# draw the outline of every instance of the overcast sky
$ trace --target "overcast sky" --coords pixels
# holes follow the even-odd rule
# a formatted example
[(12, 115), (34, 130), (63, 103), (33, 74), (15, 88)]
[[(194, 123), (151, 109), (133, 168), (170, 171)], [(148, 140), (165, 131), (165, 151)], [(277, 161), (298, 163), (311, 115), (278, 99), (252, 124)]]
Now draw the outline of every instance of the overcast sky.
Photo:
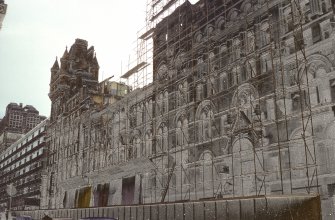
[(50, 112), (50, 101), (48, 96), (50, 77), (50, 69), (56, 58), (62, 56), (66, 46), (70, 47), (78, 37), (87, 40), (89, 45), (95, 47), (100, 68), (100, 80), (112, 75), (119, 76), (121, 71), (121, 59), (124, 65), (136, 44), (137, 33), (145, 24), (146, 0), (38, 0), (4, 0), (8, 5), (7, 12), (0, 35), (0, 119), (4, 115), (6, 106), (11, 102), (33, 105), (42, 115), (49, 116)]

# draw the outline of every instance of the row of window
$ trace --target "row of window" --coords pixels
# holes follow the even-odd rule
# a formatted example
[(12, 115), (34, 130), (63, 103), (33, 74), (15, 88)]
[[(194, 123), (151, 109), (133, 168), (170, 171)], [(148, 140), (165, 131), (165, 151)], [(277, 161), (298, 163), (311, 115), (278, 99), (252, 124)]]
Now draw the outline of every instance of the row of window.
[[(13, 161), (14, 161), (18, 158), (34, 149), (42, 143), (44, 142), (44, 137), (40, 137), (40, 138), (22, 149), (18, 152), (6, 160), (5, 160), (1, 163), (0, 164), (0, 168), (2, 168), (8, 165)], [(23, 160), (17, 162), (13, 164), (9, 167), (13, 167), (13, 165), (15, 169), (17, 167), (21, 164), (18, 164), (25, 159), (21, 159)]]
[[(43, 126), (37, 130), (31, 135), (30, 135), (23, 140), (19, 143), (14, 143), (11, 148), (11, 149), (7, 151), (3, 154), (0, 157), (0, 162), (3, 162), (4, 159), (11, 155), (16, 151), (18, 150), (35, 137), (41, 133), (45, 130), (45, 127)], [(43, 136), (41, 139), (40, 137), (40, 143), (42, 143), (44, 138)]]
[[(42, 166), (42, 162), (40, 161), (36, 161), (38, 162), (35, 162), (26, 166), (19, 170), (14, 173), (11, 174), (5, 177), (0, 178), (0, 184), (3, 184), (15, 178), (25, 174), (25, 173), (29, 173), (28, 172)], [(30, 155), (27, 160), (27, 162), (34, 159), (35, 158), (43, 153), (43, 150), (41, 149), (34, 154), (35, 155)], [(6, 169), (4, 173), (4, 175), (11, 170), (7, 169)]]

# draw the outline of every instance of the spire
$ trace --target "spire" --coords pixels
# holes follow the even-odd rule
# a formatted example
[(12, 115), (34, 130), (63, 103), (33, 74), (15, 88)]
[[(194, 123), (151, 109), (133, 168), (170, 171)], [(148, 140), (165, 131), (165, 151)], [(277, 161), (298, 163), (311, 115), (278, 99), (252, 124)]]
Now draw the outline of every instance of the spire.
[(66, 45), (66, 48), (62, 57), (62, 59), (67, 58), (69, 55), (68, 50)]
[(95, 52), (93, 60), (93, 64), (99, 67), (99, 65), (97, 59), (96, 54)]
[(56, 59), (51, 69), (52, 70), (57, 70), (55, 71), (59, 70), (58, 58), (56, 56)]

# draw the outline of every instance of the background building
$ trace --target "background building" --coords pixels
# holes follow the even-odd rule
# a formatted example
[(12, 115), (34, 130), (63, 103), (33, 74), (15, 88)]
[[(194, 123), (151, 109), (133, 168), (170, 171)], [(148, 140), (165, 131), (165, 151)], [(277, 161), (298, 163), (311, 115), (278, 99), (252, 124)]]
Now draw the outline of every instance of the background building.
[(12, 202), (11, 204), (12, 210), (27, 210), (38, 209), (40, 206), (40, 199), (41, 195), (40, 191), (43, 165), (46, 159), (46, 148), (45, 144), (46, 128), (48, 121), (46, 119), (27, 133), (9, 147), (0, 153), (0, 209), (4, 210), (9, 208), (9, 196), (6, 192), (6, 187), (11, 184), (13, 184), (17, 191), (16, 195), (12, 198)]
[(5, 4), (4, 0), (0, 0), (0, 29), (1, 31), (3, 21), (6, 14), (7, 8), (7, 4)]
[[(103, 107), (91, 101), (84, 106), (81, 98), (73, 107), (76, 111), (65, 111), (68, 101), (74, 100), (80, 90), (72, 93), (65, 74), (58, 81), (53, 79), (59, 68), (51, 74), (52, 125), (49, 129), (49, 157), (47, 182), (51, 182), (50, 187), (42, 189), (48, 197), (42, 207), (63, 208), (136, 204), (264, 195), (320, 194), (324, 219), (331, 219), (334, 214), (335, 158), (334, 139), (335, 133), (334, 114), (335, 90), (334, 53), (335, 33), (333, 28), (334, 12), (330, 1), (248, 1), (225, 1), (202, 0), (192, 6), (187, 0), (142, 37), (153, 39), (153, 83), (134, 90), (118, 101)], [(91, 53), (81, 41), (77, 41), (69, 52), (73, 58), (62, 65), (72, 77), (81, 76), (97, 79), (98, 71), (90, 72)], [(85, 88), (91, 88), (86, 100), (95, 100), (97, 81), (91, 80)], [(123, 76), (129, 78), (139, 72), (145, 63), (138, 62), (139, 65)], [(75, 74), (83, 68), (74, 65), (85, 64), (86, 71)], [(63, 98), (54, 94), (71, 94)], [(57, 89), (65, 89), (65, 93), (57, 93)], [(164, 14), (165, 6), (157, 13)]]
[(11, 103), (7, 105), (5, 116), (0, 120), (0, 152), (4, 150), (7, 147), (33, 128), (41, 122), (47, 118), (38, 114), (40, 113), (31, 105), (27, 105), (23, 107), (22, 103), (18, 104), (14, 103)]

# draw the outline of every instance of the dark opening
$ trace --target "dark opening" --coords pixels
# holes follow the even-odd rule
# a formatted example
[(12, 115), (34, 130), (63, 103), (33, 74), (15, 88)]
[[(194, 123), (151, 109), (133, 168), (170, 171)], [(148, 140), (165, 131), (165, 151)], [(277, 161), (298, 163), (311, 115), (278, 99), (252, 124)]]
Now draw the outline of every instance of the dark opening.
[(317, 43), (317, 42), (321, 41), (321, 29), (319, 24), (314, 24), (316, 25), (312, 26), (312, 37), (313, 43)]
[(319, 104), (320, 102), (320, 96), (318, 87), (316, 87), (317, 103)]
[(135, 176), (132, 177), (126, 178), (125, 177), (122, 181), (122, 205), (129, 205), (133, 204), (134, 200), (135, 184)]
[(331, 96), (331, 100), (334, 104), (335, 100), (335, 80), (331, 80), (330, 83)]
[(334, 114), (335, 117), (335, 106), (332, 106), (332, 110)]

